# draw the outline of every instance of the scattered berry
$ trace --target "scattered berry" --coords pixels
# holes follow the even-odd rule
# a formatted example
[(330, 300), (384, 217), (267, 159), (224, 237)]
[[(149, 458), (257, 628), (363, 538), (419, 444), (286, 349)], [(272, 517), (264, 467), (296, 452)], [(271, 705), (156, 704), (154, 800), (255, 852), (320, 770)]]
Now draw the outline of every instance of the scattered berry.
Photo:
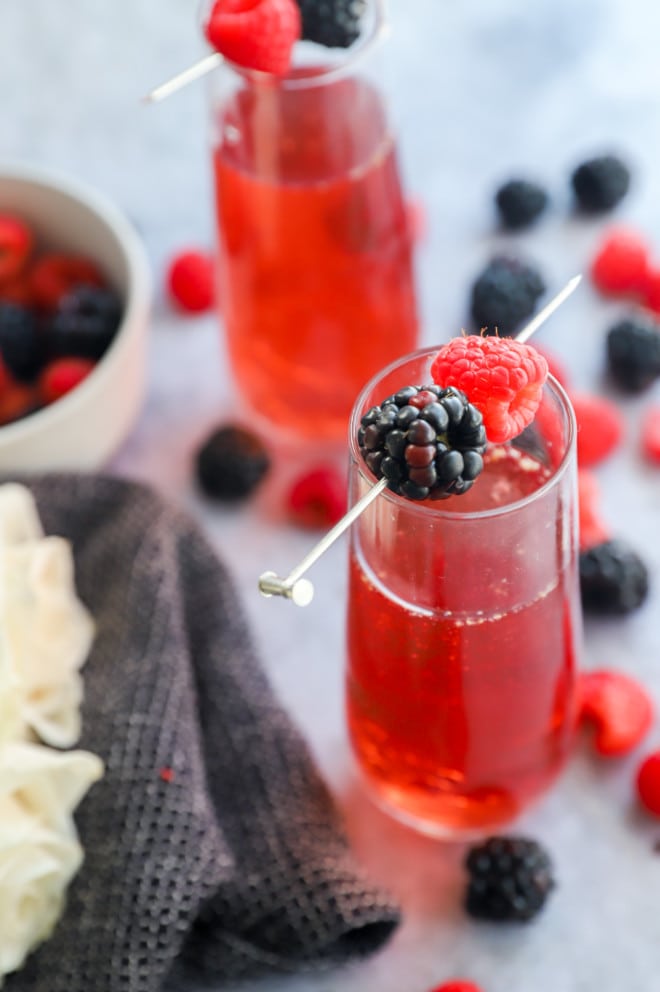
[(538, 842), (528, 838), (496, 836), (472, 847), (468, 852), (465, 865), (469, 875), (469, 882), (466, 895), (466, 910), (473, 917), (497, 921), (526, 921), (532, 919), (543, 907), (550, 892), (554, 886), (553, 869), (549, 855)]
[(347, 503), (347, 485), (345, 474), (329, 466), (317, 468), (308, 472), (296, 480), (289, 493), (288, 502), (291, 517), (299, 525), (313, 529), (329, 528), (339, 521), (346, 511)]
[(572, 394), (571, 399), (577, 422), (577, 454), (580, 467), (593, 467), (609, 456), (619, 444), (623, 435), (623, 419), (616, 405), (606, 398), (584, 393)]
[(227, 59), (242, 67), (280, 76), (286, 75), (290, 68), (292, 48), (295, 42), (301, 35), (301, 15), (295, 0), (216, 0), (205, 27), (205, 34), (211, 45)]
[(14, 378), (22, 383), (33, 381), (39, 372), (43, 359), (42, 348), (35, 318), (30, 309), (8, 302), (0, 302), (0, 353), (5, 367)]
[(605, 757), (623, 755), (633, 750), (645, 737), (653, 722), (653, 708), (649, 695), (639, 683), (624, 673), (607, 670), (584, 672), (580, 677), (580, 720), (595, 725), (594, 747), (597, 753)]
[(650, 754), (642, 761), (637, 773), (636, 784), (638, 796), (643, 806), (654, 815), (660, 816), (660, 750)]
[(644, 305), (655, 314), (660, 314), (660, 269), (649, 267), (645, 279), (641, 298)]
[(627, 165), (615, 155), (605, 155), (590, 159), (577, 167), (572, 174), (571, 183), (578, 203), (581, 209), (589, 213), (603, 212), (611, 209), (621, 201), (628, 191), (631, 177)]
[(100, 359), (112, 342), (120, 324), (122, 315), (122, 308), (119, 298), (113, 290), (86, 285), (79, 285), (62, 298), (50, 324), (46, 331), (48, 352), (53, 357), (74, 356), (96, 360)]
[(486, 436), (481, 412), (456, 388), (442, 389), (436, 385), (405, 387), (368, 411), (362, 418), (358, 434), (358, 444), (367, 465), (377, 478), (387, 477), (389, 489), (412, 500), (439, 499), (467, 492), (483, 468), (482, 456), (486, 446)]
[(410, 199), (406, 205), (406, 210), (410, 240), (413, 245), (421, 242), (425, 239), (427, 231), (427, 224), (426, 211), (424, 205), (421, 200), (415, 199)]
[(244, 428), (229, 424), (213, 430), (196, 452), (196, 472), (198, 481), (204, 493), (214, 499), (231, 502), (239, 501), (249, 496), (264, 477), (270, 466), (270, 458), (261, 440), (252, 432)]
[(33, 248), (34, 242), (32, 233), (28, 226), (19, 218), (8, 214), (0, 214), (0, 284), (16, 279), (24, 270)]
[(80, 384), (95, 367), (95, 362), (85, 358), (67, 357), (57, 359), (47, 364), (39, 377), (39, 391), (43, 403), (48, 404), (56, 401)]
[(31, 290), (34, 302), (39, 309), (49, 312), (55, 311), (64, 297), (73, 289), (79, 286), (87, 286), (104, 287), (105, 280), (97, 265), (88, 257), (60, 252), (47, 252), (36, 260), (30, 274)]
[(660, 406), (654, 405), (647, 409), (643, 418), (641, 432), (641, 441), (642, 451), (646, 459), (650, 462), (656, 465), (660, 464)]
[(539, 405), (548, 370), (546, 360), (533, 348), (520, 342), (506, 338), (470, 335), (457, 337), (441, 348), (431, 367), (431, 374), (435, 382), (444, 388), (452, 386), (465, 393), (471, 403), (481, 411), (488, 440), (494, 443), (501, 443), (519, 435), (533, 420)]
[(649, 387), (660, 375), (660, 333), (655, 324), (641, 317), (633, 316), (616, 323), (607, 333), (606, 346), (608, 370), (615, 383), (624, 390), (630, 392), (639, 392)]
[(166, 278), (167, 288), (172, 300), (180, 309), (192, 313), (199, 313), (207, 311), (212, 307), (215, 297), (214, 272), (214, 260), (212, 255), (198, 250), (187, 250), (178, 254), (170, 263)]
[(599, 495), (599, 489), (596, 477), (590, 470), (578, 469), (578, 476), (579, 542), (580, 550), (582, 551), (608, 541), (611, 537), (609, 529), (601, 519), (598, 511)]
[(302, 38), (329, 47), (347, 48), (359, 37), (362, 17), (366, 7), (366, 0), (297, 0), (302, 20)]
[(545, 291), (545, 285), (542, 278), (536, 269), (518, 259), (502, 256), (493, 259), (478, 276), (472, 287), (471, 294), (471, 314), (476, 330), (484, 330), (491, 334), (512, 335), (523, 321), (533, 315), (538, 300)]
[(591, 273), (594, 284), (602, 293), (640, 293), (645, 286), (649, 264), (649, 249), (643, 238), (633, 230), (621, 228), (608, 232), (598, 249), (591, 266)]
[(648, 570), (638, 554), (621, 539), (613, 539), (592, 547), (580, 553), (579, 562), (580, 584), (582, 605), (585, 610), (596, 613), (626, 614), (638, 608), (646, 600), (649, 589), (649, 581)]
[(498, 189), (495, 196), (495, 201), (502, 225), (507, 229), (516, 230), (530, 226), (543, 212), (548, 204), (548, 194), (539, 184), (520, 179), (512, 179)]
[(430, 992), (483, 992), (482, 988), (476, 984), (468, 980), (462, 979), (453, 979), (433, 988)]

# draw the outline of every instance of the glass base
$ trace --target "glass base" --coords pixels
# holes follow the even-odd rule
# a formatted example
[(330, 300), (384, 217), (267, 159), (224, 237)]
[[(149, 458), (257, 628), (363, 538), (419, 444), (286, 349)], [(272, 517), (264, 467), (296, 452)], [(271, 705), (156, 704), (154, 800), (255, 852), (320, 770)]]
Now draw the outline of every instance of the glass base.
[(376, 783), (358, 767), (358, 777), (368, 797), (379, 809), (397, 821), (421, 834), (436, 839), (456, 842), (482, 839), (515, 821), (523, 811), (511, 798), (501, 793), (491, 792), (488, 796), (470, 797), (446, 795), (412, 805), (409, 794), (403, 796), (401, 790)]

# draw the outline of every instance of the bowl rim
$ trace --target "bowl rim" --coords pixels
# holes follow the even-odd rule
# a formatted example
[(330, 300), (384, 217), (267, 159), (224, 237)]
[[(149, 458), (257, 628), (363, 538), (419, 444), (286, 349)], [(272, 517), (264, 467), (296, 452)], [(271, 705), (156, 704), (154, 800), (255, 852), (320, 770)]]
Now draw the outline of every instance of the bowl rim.
[(128, 276), (124, 312), (115, 337), (109, 348), (86, 378), (68, 393), (53, 403), (10, 423), (0, 426), (0, 450), (6, 444), (15, 444), (44, 428), (56, 427), (58, 420), (69, 420), (86, 398), (112, 370), (115, 364), (121, 360), (123, 342), (131, 336), (130, 329), (147, 323), (153, 296), (153, 278), (145, 246), (140, 236), (124, 212), (105, 194), (83, 181), (52, 169), (24, 164), (18, 161), (0, 159), (0, 183), (6, 179), (54, 191), (79, 202), (93, 212), (112, 233), (120, 250), (125, 256)]

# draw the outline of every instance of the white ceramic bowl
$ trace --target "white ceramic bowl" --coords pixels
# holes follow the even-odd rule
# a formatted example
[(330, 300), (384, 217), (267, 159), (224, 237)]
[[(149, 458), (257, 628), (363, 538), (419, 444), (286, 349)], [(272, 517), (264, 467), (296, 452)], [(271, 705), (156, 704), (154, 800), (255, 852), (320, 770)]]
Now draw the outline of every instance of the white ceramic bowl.
[(84, 381), (60, 400), (16, 422), (0, 427), (0, 471), (89, 470), (101, 468), (125, 438), (138, 416), (144, 392), (147, 342), (153, 282), (143, 244), (130, 223), (108, 199), (78, 181), (30, 167), (0, 162), (0, 211), (14, 212), (25, 219), (45, 246), (92, 257), (123, 301), (123, 320), (109, 349)]

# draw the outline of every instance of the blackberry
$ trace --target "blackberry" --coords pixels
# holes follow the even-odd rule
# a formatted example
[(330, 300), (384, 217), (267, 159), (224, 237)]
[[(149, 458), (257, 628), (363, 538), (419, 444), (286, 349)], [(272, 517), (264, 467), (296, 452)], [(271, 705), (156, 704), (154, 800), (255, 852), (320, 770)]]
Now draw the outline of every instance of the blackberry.
[(0, 352), (3, 361), (10, 373), (21, 382), (30, 382), (37, 376), (43, 363), (42, 345), (35, 317), (29, 309), (14, 303), (4, 301), (0, 303)]
[(554, 887), (553, 868), (549, 855), (537, 841), (523, 837), (496, 836), (472, 847), (467, 853), (465, 864), (469, 877), (465, 901), (466, 912), (473, 917), (495, 921), (527, 921), (533, 918), (543, 907), (549, 894)]
[(608, 370), (611, 376), (618, 386), (629, 392), (639, 392), (650, 386), (660, 374), (660, 333), (654, 325), (646, 320), (634, 316), (617, 323), (608, 330), (606, 342)]
[(48, 329), (48, 349), (51, 357), (75, 356), (96, 361), (102, 357), (115, 337), (122, 315), (122, 306), (118, 296), (113, 290), (86, 285), (79, 285), (68, 292), (62, 299)]
[(365, 0), (297, 0), (302, 20), (302, 38), (328, 47), (347, 48), (356, 41), (360, 34), (362, 17), (366, 6)]
[(649, 589), (649, 577), (647, 567), (637, 553), (622, 539), (612, 539), (580, 552), (579, 564), (581, 600), (584, 610), (596, 613), (626, 614), (638, 608), (646, 600)]
[(249, 496), (260, 482), (270, 467), (270, 458), (261, 440), (248, 429), (229, 424), (215, 429), (209, 434), (196, 453), (196, 475), (201, 489), (213, 499), (230, 502), (239, 501)]
[(387, 477), (389, 490), (414, 500), (441, 499), (467, 492), (483, 468), (482, 455), (486, 446), (486, 433), (480, 411), (469, 403), (464, 393), (452, 387), (442, 389), (437, 385), (413, 386), (405, 387), (368, 411), (362, 418), (358, 434), (358, 443), (366, 464), (378, 478)]
[(579, 206), (583, 211), (593, 213), (603, 212), (611, 209), (621, 201), (628, 191), (631, 178), (627, 165), (615, 155), (604, 155), (585, 161), (574, 170), (571, 177), (571, 183)]
[(525, 228), (534, 222), (546, 208), (548, 201), (548, 195), (542, 187), (535, 183), (519, 179), (513, 179), (501, 186), (496, 192), (495, 201), (502, 225), (508, 229), (515, 230)]
[(488, 334), (498, 333), (502, 336), (511, 336), (523, 321), (533, 315), (538, 300), (545, 291), (545, 284), (539, 272), (533, 267), (518, 259), (505, 256), (497, 256), (491, 260), (474, 282), (471, 292), (471, 314), (477, 331), (485, 330)]

